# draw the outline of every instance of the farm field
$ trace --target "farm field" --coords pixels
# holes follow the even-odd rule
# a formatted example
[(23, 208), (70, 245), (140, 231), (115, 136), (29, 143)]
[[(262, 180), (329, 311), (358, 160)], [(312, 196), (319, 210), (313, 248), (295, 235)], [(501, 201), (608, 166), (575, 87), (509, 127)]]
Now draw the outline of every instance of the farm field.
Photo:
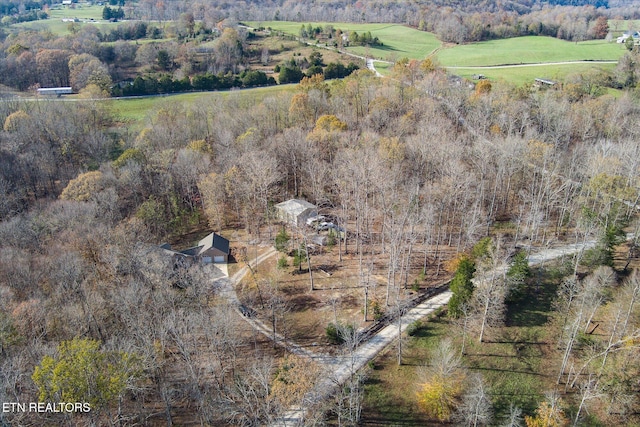
[(393, 64), (386, 62), (377, 61), (373, 63), (376, 70), (377, 71), (384, 76), (388, 76), (390, 74), (393, 67)]
[(204, 103), (233, 96), (237, 96), (241, 102), (258, 102), (269, 96), (276, 96), (284, 92), (291, 92), (295, 90), (297, 84), (291, 84), (287, 85), (282, 85), (230, 91), (204, 92), (197, 92), (181, 94), (144, 97), (138, 97), (114, 99), (108, 99), (104, 101), (113, 111), (116, 117), (120, 120), (130, 122), (138, 122), (143, 120), (149, 112), (162, 107), (164, 105), (171, 103)]
[(609, 43), (603, 40), (595, 40), (577, 43), (565, 41), (549, 37), (535, 36), (523, 37), (467, 44), (439, 50), (435, 56), (442, 66), (447, 67), (481, 66), (544, 63), (571, 61), (617, 61), (626, 51), (624, 46), (615, 42)]
[[(530, 83), (536, 78), (547, 78), (552, 80), (561, 81), (572, 75), (582, 74), (600, 70), (610, 72), (614, 70), (616, 64), (610, 63), (574, 63), (572, 64), (538, 64), (527, 66), (520, 66), (495, 68), (463, 67), (449, 68), (450, 72), (459, 76), (470, 79), (477, 74), (482, 74), (492, 81), (503, 82), (508, 82), (512, 84), (519, 85)], [(384, 71), (379, 71), (384, 74)]]
[[(370, 31), (373, 37), (378, 37), (385, 46), (377, 47), (349, 47), (344, 49), (358, 55), (365, 55), (380, 59), (398, 58), (406, 57), (413, 59), (423, 59), (442, 45), (435, 35), (398, 24), (364, 24), (342, 23), (324, 23), (311, 23), (312, 26), (324, 26), (329, 24), (342, 31), (355, 31), (359, 33)], [(298, 36), (302, 22), (266, 21), (264, 22), (249, 22), (248, 24), (254, 27), (267, 27), (293, 35)]]
[(102, 20), (102, 15), (103, 7), (97, 6), (77, 5), (75, 9), (67, 8), (57, 8), (49, 10), (49, 19), (21, 23), (12, 25), (12, 28), (23, 29), (32, 29), (37, 30), (48, 29), (53, 33), (57, 35), (65, 35), (70, 33), (68, 28), (70, 23), (61, 21), (62, 19), (73, 18), (77, 18), (81, 21), (74, 24), (81, 26), (86, 25), (82, 20), (94, 19), (97, 22), (91, 23), (100, 27), (105, 26), (118, 26), (121, 22), (114, 23)]
[(89, 19), (102, 20), (103, 6), (91, 5), (93, 6), (77, 4), (75, 8), (62, 7), (58, 8), (53, 8), (49, 10), (50, 19), (74, 18), (83, 19)]

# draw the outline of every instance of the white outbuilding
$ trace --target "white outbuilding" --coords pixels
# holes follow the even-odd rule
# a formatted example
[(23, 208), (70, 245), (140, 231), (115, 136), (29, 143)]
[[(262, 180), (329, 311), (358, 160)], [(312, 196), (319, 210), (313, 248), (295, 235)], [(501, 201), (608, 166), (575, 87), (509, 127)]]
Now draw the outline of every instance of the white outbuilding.
[(302, 227), (306, 224), (307, 220), (318, 215), (317, 207), (314, 205), (306, 201), (298, 199), (291, 199), (275, 205), (278, 217), (280, 220), (293, 226)]

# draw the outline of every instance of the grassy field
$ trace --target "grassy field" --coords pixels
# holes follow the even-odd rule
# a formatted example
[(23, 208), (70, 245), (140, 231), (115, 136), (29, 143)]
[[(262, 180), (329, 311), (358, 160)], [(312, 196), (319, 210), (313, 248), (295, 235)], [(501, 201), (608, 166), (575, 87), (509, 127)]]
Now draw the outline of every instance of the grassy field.
[[(423, 59), (441, 46), (441, 42), (432, 34), (396, 24), (364, 24), (342, 23), (331, 23), (333, 27), (342, 31), (355, 31), (359, 33), (370, 31), (373, 37), (378, 37), (385, 46), (379, 47), (348, 47), (347, 51), (360, 55), (367, 55), (379, 59), (399, 58), (407, 57), (411, 59)], [(256, 27), (263, 26), (297, 36), (303, 23), (299, 22), (269, 21), (265, 22), (251, 22), (247, 24)], [(314, 27), (327, 25), (329, 23), (311, 23)]]
[(110, 107), (117, 118), (122, 121), (131, 123), (140, 122), (147, 116), (149, 112), (156, 110), (166, 104), (171, 103), (182, 103), (211, 102), (217, 99), (223, 99), (232, 96), (236, 96), (245, 101), (250, 102), (259, 102), (265, 98), (276, 95), (283, 92), (291, 92), (295, 90), (297, 85), (292, 84), (240, 90), (211, 92), (198, 92), (172, 95), (134, 98), (110, 99), (103, 101)]
[(113, 23), (102, 20), (102, 13), (103, 7), (97, 6), (78, 5), (73, 9), (66, 7), (53, 8), (49, 10), (50, 17), (46, 20), (34, 21), (16, 24), (12, 25), (11, 28), (22, 29), (31, 29), (38, 30), (47, 29), (57, 35), (64, 35), (69, 34), (69, 22), (63, 22), (62, 19), (76, 18), (80, 20), (76, 25), (81, 26), (89, 24), (81, 21), (92, 19), (97, 20), (91, 25), (96, 25), (101, 31), (104, 26), (116, 26), (120, 23)]
[(393, 64), (386, 62), (374, 62), (374, 66), (377, 71), (384, 76), (388, 76), (391, 72), (391, 70), (393, 66)]
[(102, 20), (103, 6), (91, 5), (93, 6), (77, 4), (75, 8), (63, 7), (49, 9), (50, 19), (76, 18), (81, 19), (89, 19)]
[[(554, 64), (543, 64), (519, 67), (491, 68), (450, 68), (449, 71), (454, 74), (471, 79), (474, 74), (482, 74), (493, 82), (508, 82), (512, 84), (519, 85), (533, 82), (535, 78), (547, 78), (552, 80), (561, 81), (571, 75), (593, 72), (594, 70), (613, 71), (617, 64), (599, 63), (577, 63), (560, 65)], [(384, 70), (379, 72), (384, 74)]]
[(532, 36), (498, 40), (456, 46), (439, 50), (436, 55), (437, 60), (445, 67), (488, 66), (497, 65), (541, 63), (588, 60), (600, 60), (617, 61), (626, 51), (623, 45), (608, 42), (601, 40), (576, 43), (561, 40), (549, 37)]

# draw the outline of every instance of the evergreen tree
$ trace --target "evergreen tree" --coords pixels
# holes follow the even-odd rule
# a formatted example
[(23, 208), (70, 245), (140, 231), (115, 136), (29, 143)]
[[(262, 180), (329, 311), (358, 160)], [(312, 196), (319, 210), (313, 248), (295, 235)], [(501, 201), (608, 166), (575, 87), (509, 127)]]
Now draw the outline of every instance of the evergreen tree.
[(474, 286), (472, 282), (473, 275), (475, 272), (475, 262), (464, 256), (459, 262), (459, 264), (453, 279), (451, 282), (450, 288), (453, 294), (448, 304), (449, 314), (451, 317), (458, 318), (462, 313), (462, 306), (469, 301), (474, 291)]

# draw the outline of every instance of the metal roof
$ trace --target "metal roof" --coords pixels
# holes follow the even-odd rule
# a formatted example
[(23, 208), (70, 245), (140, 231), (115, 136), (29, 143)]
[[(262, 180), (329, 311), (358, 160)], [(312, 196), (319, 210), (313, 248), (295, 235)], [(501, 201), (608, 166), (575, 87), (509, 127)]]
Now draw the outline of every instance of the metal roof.
[(302, 213), (308, 209), (317, 209), (316, 206), (304, 200), (296, 199), (291, 199), (284, 202), (275, 205), (275, 207), (286, 212), (287, 213), (296, 216)]

